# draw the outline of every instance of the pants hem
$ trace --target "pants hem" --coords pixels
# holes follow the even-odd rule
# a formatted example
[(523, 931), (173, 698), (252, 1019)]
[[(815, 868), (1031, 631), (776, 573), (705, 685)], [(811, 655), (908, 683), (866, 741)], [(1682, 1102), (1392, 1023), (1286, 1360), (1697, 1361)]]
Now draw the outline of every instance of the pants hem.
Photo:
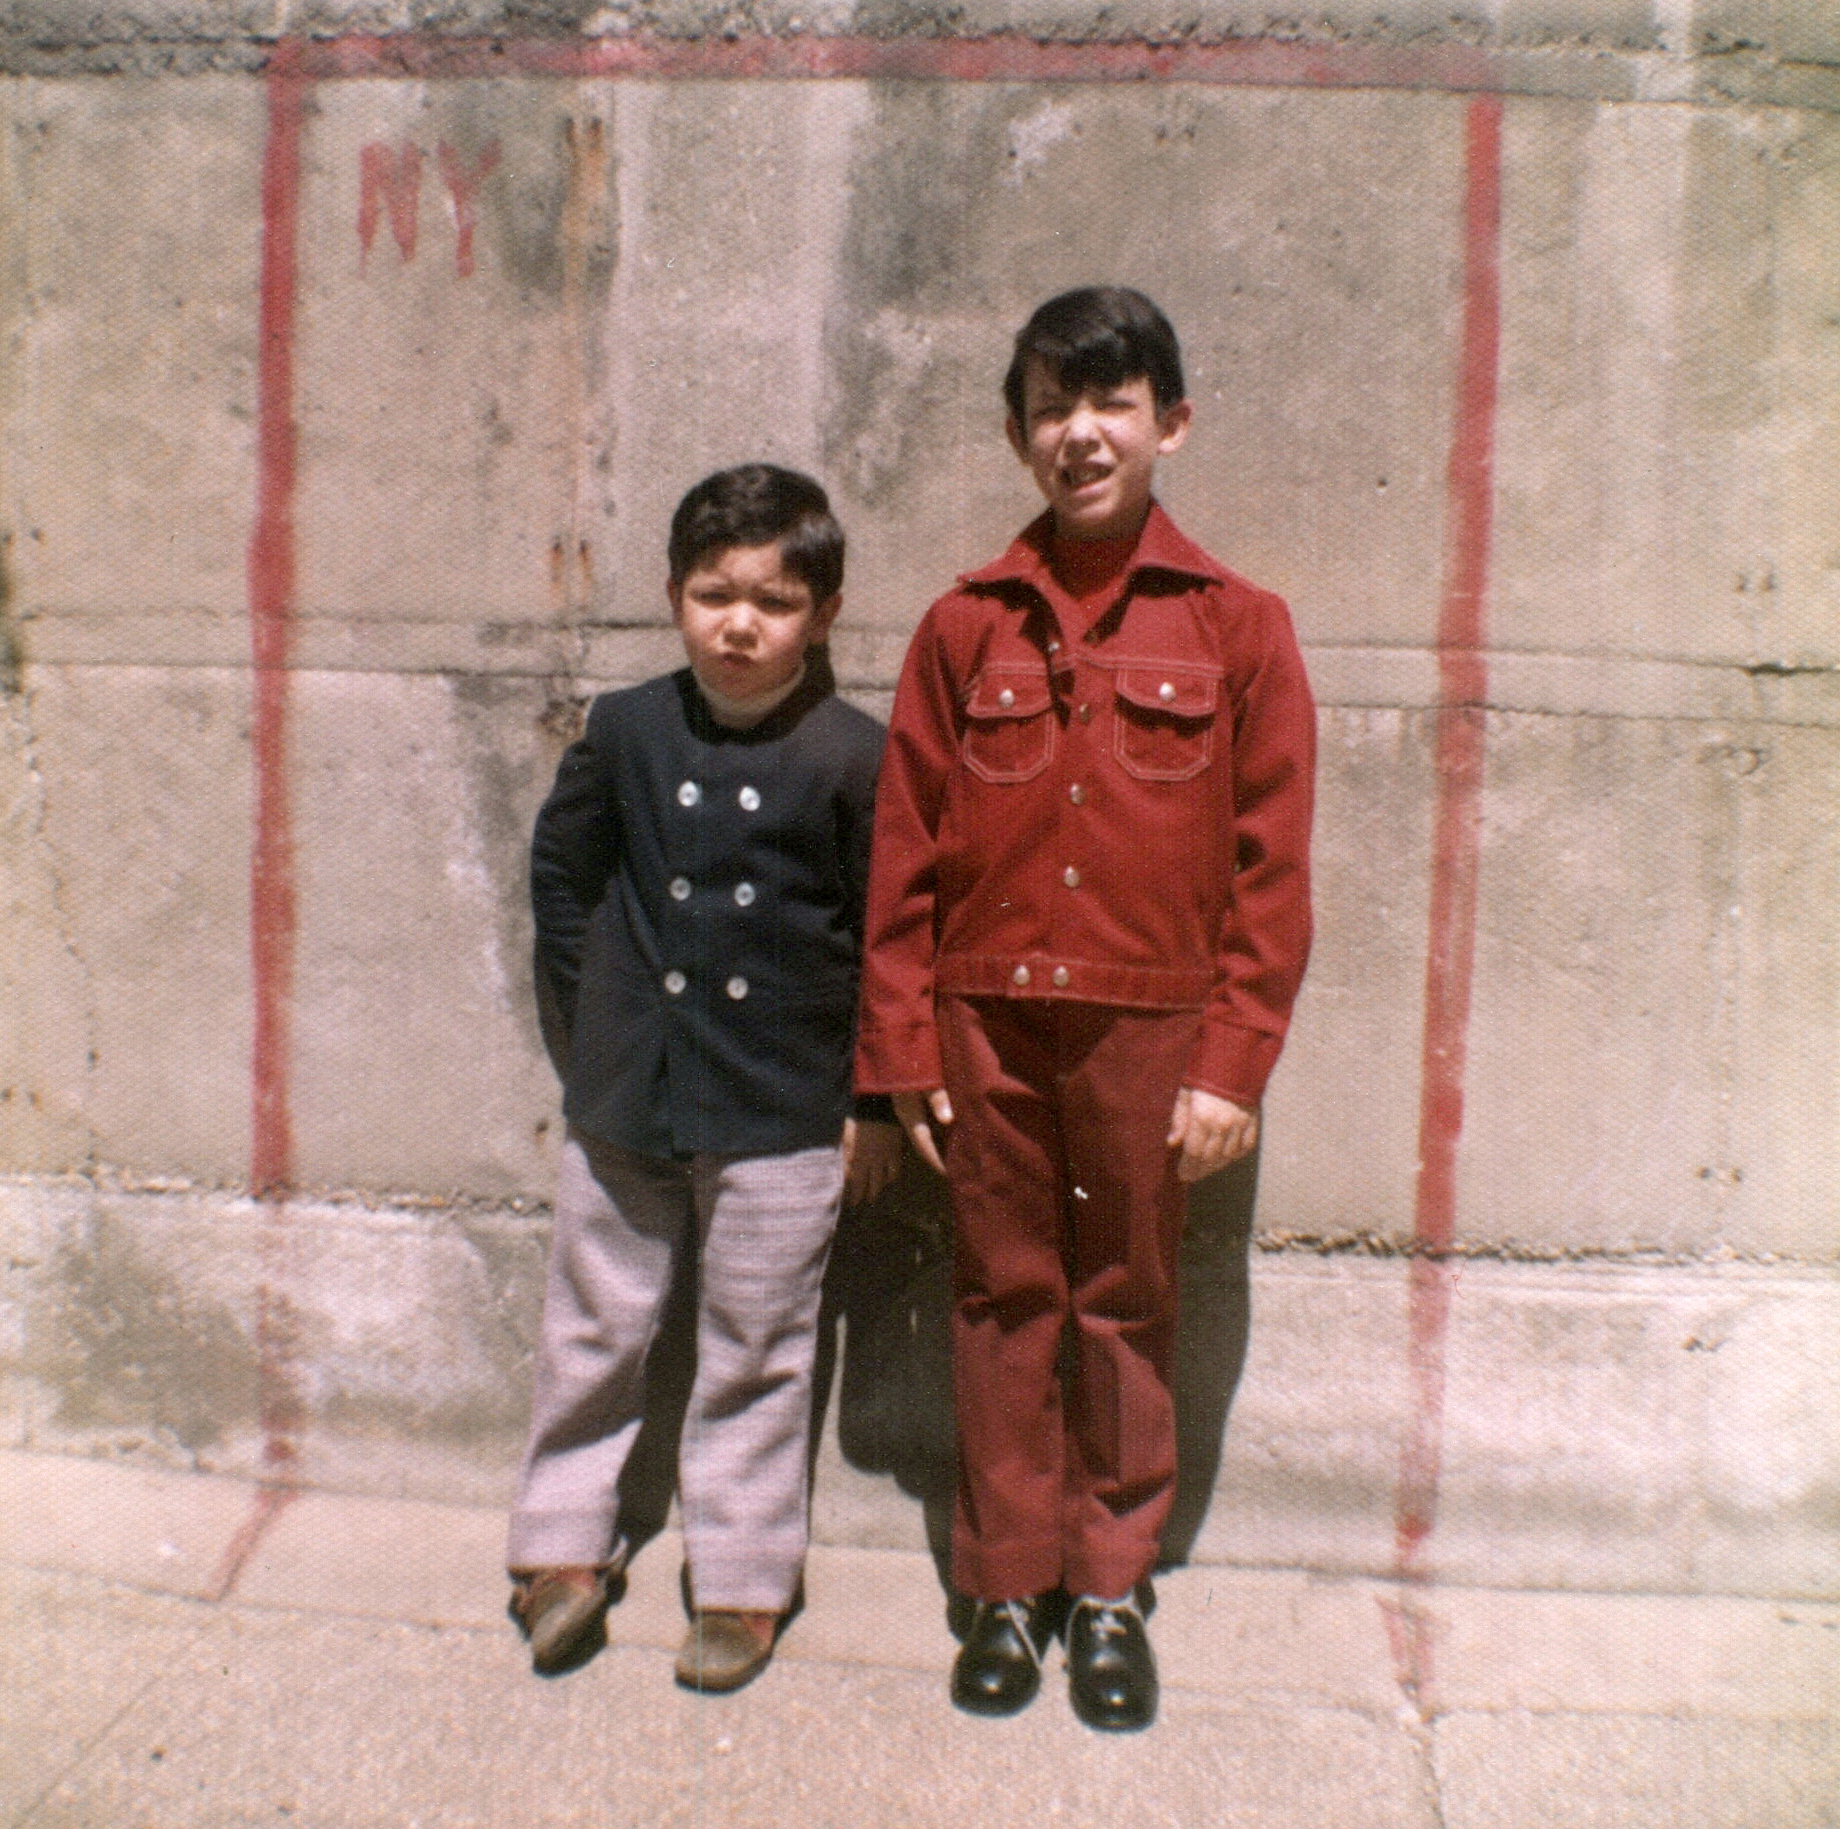
[(789, 1610), (802, 1582), (806, 1547), (804, 1538), (783, 1542), (750, 1538), (731, 1543), (697, 1543), (686, 1539), (685, 1555), (690, 1574), (690, 1588), (696, 1607), (784, 1613)]
[(516, 1569), (568, 1566), (623, 1566), (626, 1551), (607, 1519), (595, 1513), (514, 1514), (508, 1533), (507, 1568)]

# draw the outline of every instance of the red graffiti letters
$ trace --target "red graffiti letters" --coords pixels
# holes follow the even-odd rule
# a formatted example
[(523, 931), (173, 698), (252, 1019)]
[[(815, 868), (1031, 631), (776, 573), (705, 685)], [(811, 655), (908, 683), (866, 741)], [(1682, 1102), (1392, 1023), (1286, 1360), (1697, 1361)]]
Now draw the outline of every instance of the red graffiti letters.
[[(404, 142), (399, 152), (384, 141), (370, 141), (360, 148), (360, 193), (357, 226), (362, 270), (385, 213), (403, 262), (413, 261), (417, 247), (423, 150), (413, 142)], [(442, 140), (435, 156), (447, 192), (456, 234), (455, 257), (457, 277), (469, 278), (475, 270), (474, 242), (479, 188), (500, 161), (500, 145), (496, 139), (486, 142), (470, 164), (456, 148)]]
[(473, 240), (476, 221), (475, 200), (481, 183), (499, 161), (499, 143), (493, 139), (484, 146), (470, 169), (463, 162), (458, 152), (445, 140), (439, 144), (437, 157), (443, 179), (448, 188), (456, 232), (456, 271), (460, 278), (470, 277), (474, 270)]
[(422, 155), (420, 147), (407, 142), (398, 156), (385, 142), (375, 141), (360, 148), (360, 203), (357, 223), (362, 265), (370, 250), (381, 214), (387, 208), (391, 230), (404, 262), (414, 259), (417, 237)]

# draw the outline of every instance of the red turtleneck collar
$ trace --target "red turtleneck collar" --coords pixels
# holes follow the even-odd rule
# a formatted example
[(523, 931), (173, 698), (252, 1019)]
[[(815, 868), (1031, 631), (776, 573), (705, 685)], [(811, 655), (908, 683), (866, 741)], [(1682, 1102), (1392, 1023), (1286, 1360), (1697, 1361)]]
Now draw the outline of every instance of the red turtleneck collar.
[(1048, 560), (1056, 580), (1084, 611), (1095, 612), (1116, 595), (1116, 589), (1137, 553), (1140, 535), (1100, 540), (1069, 538), (1055, 533), (1049, 543)]

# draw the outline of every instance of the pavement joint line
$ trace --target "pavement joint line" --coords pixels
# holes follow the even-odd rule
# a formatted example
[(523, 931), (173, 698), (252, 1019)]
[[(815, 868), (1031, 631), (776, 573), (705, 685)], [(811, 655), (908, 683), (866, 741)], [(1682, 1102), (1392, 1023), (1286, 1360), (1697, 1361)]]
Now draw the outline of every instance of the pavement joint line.
[[(409, 1625), (430, 1630), (497, 1634), (497, 1622), (457, 1618), (438, 1622), (364, 1609), (254, 1600), (231, 1591), (186, 1592), (129, 1577), (13, 1555), (0, 1555), (0, 1566), (24, 1574), (142, 1594), (189, 1607)], [(1840, 1598), (1784, 1600), (1778, 1597), (1733, 1593), (1688, 1593), (1664, 1590), (1498, 1587), (1420, 1582), (1413, 1584), (1415, 1596), (1431, 1601), (1483, 1596), (1544, 1598), (1580, 1602), (1652, 1602), (1688, 1606), (1731, 1604), (1773, 1610), (1776, 1623), (1840, 1634)], [(1385, 1575), (1320, 1574), (1305, 1568), (1220, 1564), (1199, 1565), (1227, 1575), (1295, 1575), (1318, 1587), (1372, 1592), (1377, 1600), (1395, 1583)], [(930, 1561), (925, 1552), (844, 1546), (851, 1555), (920, 1563)], [(1549, 1714), (1577, 1712), (1560, 1707), (1516, 1706), (1507, 1712)], [(1465, 1707), (1436, 1713), (1503, 1712)], [(835, 1657), (805, 1657), (809, 1662), (845, 1662)], [(1273, 1689), (1271, 1695), (1296, 1693)]]
[[(1433, 1602), (1439, 1597), (1502, 1596), (1592, 1602), (1655, 1602), (1693, 1606), (1724, 1603), (1775, 1609), (1778, 1623), (1812, 1626), (1821, 1631), (1840, 1632), (1840, 1596), (1811, 1595), (1788, 1597), (1739, 1591), (1689, 1591), (1673, 1589), (1505, 1586), (1417, 1581), (1406, 1584), (1382, 1572), (1319, 1571), (1306, 1566), (1265, 1563), (1188, 1564), (1189, 1571), (1209, 1570), (1227, 1578), (1246, 1576), (1297, 1576), (1316, 1588), (1367, 1591), (1383, 1603), (1394, 1588), (1409, 1587), (1415, 1598)], [(239, 1606), (251, 1611), (283, 1611), (342, 1618), (387, 1619), (394, 1615), (311, 1606), (277, 1607), (213, 1586), (194, 1594), (132, 1578), (0, 1552), (0, 1566), (24, 1573), (92, 1582), (200, 1606)], [(924, 1551), (844, 1544), (812, 1546), (864, 1557), (886, 1557), (918, 1563), (931, 1560)], [(313, 1496), (310, 1489), (288, 1489), (289, 1499)], [(1809, 1611), (1830, 1613), (1833, 1617), (1804, 1617)], [(498, 1508), (463, 1508), (488, 1512)]]
[[(1406, 1577), (1382, 1570), (1317, 1570), (1306, 1565), (1258, 1561), (1197, 1562), (1161, 1572), (1170, 1578), (1235, 1580), (1295, 1578), (1315, 1590), (1371, 1596), (1379, 1605), (1406, 1598), (1432, 1606), (1476, 1595), (1583, 1602), (1684, 1604), (1689, 1607), (1735, 1604), (1772, 1611), (1779, 1622), (1840, 1634), (1840, 1593), (1771, 1594), (1732, 1590), (1688, 1592), (1677, 1588), (1486, 1584)], [(504, 1516), (503, 1506), (386, 1495), (297, 1484), (284, 1485), (209, 1471), (138, 1467), (179, 1485), (197, 1481), (240, 1488), (248, 1510), (219, 1553), (212, 1582), (201, 1592), (189, 1593), (92, 1568), (80, 1570), (38, 1558), (16, 1540), (0, 1545), (0, 1565), (34, 1573), (100, 1581), (135, 1591), (209, 1604), (263, 1605), (242, 1601), (221, 1576), (234, 1560), (239, 1577), (262, 1547), (270, 1527), (295, 1501), (387, 1507), (397, 1503), (418, 1512), (432, 1510), (478, 1519)], [(930, 1566), (932, 1558), (924, 1549), (813, 1539), (813, 1555)], [(0, 1467), (8, 1463), (69, 1462), (115, 1470), (114, 1461), (11, 1447), (0, 1449)], [(340, 1612), (337, 1617), (387, 1618), (387, 1614)], [(331, 1611), (309, 1606), (289, 1610), (307, 1613)]]
[[(1458, 1720), (1512, 1718), (1558, 1722), (1587, 1722), (1611, 1717), (1631, 1722), (1682, 1723), (1752, 1719), (1694, 1705), (1642, 1706), (1621, 1702), (1609, 1709), (1519, 1702), (1493, 1705), (1472, 1701), (1433, 1705), (1422, 1714), (1404, 1696), (1395, 1708), (1326, 1699), (1308, 1691), (1277, 1686), (1249, 1687), (1228, 1693), (1183, 1681), (1163, 1672), (1163, 1693), (1227, 1715), (1279, 1713), (1358, 1718), (1381, 1728), (1402, 1730), (1417, 1740), (1433, 1736), (1441, 1725)], [(483, 1641), (509, 1640), (511, 1629), (498, 1622), (481, 1620), (427, 1621), (370, 1613), (171, 1592), (104, 1575), (24, 1563), (10, 1563), (15, 1570), (75, 1584), (147, 1595), (201, 1611), (200, 1632), (211, 1615), (237, 1613), (271, 1619), (294, 1617), (358, 1625), (401, 1626), (419, 1634), (439, 1634)], [(923, 1679), (946, 1675), (944, 1655), (938, 1670), (801, 1649), (795, 1636), (787, 1639), (774, 1661), (810, 1669), (863, 1670)], [(22, 1829), (46, 1798), (133, 1709), (161, 1678), (145, 1683), (86, 1743), (11, 1826)], [(667, 1659), (670, 1648), (643, 1640), (610, 1640), (605, 1652)], [(1475, 1593), (1525, 1592), (1468, 1588), (1452, 1592)], [(1065, 1668), (1050, 1661), (1046, 1674), (1051, 1678)], [(531, 1681), (553, 1684), (561, 1680), (532, 1677)], [(1663, 1599), (1730, 1597), (1658, 1596)], [(730, 1699), (711, 1695), (712, 1704)]]
[(13, 1821), (10, 1829), (24, 1829), (50, 1798), (92, 1755), (114, 1733), (116, 1729), (163, 1680), (163, 1673), (157, 1672), (147, 1678), (109, 1719), (84, 1740), (71, 1757), (46, 1783)]

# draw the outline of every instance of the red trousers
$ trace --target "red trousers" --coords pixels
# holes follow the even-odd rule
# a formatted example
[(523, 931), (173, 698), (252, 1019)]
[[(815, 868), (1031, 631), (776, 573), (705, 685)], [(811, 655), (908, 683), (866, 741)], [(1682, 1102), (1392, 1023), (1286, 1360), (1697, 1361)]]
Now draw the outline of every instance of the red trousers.
[(937, 1008), (946, 1088), (955, 1110), (946, 1155), (954, 1222), (952, 1351), (959, 1455), (952, 1575), (958, 1590), (984, 1601), (1017, 1598), (1061, 1585), (1074, 1594), (1122, 1595), (1153, 1568), (1175, 1487), (1176, 1447), (1171, 1382), (1175, 1334), (1177, 1261), (1186, 1199), (1166, 1137), (1176, 1095), (1197, 1043), (1201, 1014), (1042, 1000), (940, 997)]

